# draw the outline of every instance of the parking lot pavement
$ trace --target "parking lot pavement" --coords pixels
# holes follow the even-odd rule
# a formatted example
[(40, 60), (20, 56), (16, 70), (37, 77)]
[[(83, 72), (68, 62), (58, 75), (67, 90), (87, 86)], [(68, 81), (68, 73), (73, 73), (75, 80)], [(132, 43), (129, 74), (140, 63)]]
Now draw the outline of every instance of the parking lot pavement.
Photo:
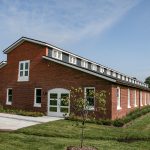
[(64, 118), (53, 117), (45, 116), (39, 117), (35, 117), (23, 116), (10, 114), (0, 113), (0, 130), (8, 131), (15, 130), (26, 127), (38, 124), (47, 122), (52, 121), (54, 121), (59, 120)]

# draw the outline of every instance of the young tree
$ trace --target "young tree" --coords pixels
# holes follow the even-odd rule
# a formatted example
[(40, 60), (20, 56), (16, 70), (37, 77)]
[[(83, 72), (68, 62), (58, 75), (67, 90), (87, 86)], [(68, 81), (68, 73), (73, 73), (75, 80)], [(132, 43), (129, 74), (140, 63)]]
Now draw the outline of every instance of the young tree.
[(150, 76), (145, 79), (145, 83), (148, 84), (148, 85), (150, 89)]
[[(95, 111), (98, 111), (104, 114), (106, 110), (106, 93), (105, 91), (95, 92), (92, 90), (87, 92), (89, 93), (84, 93), (84, 92), (81, 87), (77, 88), (73, 88), (73, 86), (70, 91), (70, 97), (69, 97), (64, 101), (72, 103), (71, 104), (71, 115), (73, 114), (76, 118), (79, 117), (81, 122), (81, 134), (80, 145), (81, 149), (83, 147), (84, 135), (85, 124), (88, 118), (90, 117), (91, 113), (89, 113), (90, 110), (93, 112), (94, 115)], [(92, 109), (90, 103), (91, 103), (91, 99), (90, 98), (93, 98), (94, 96), (96, 106), (95, 110), (92, 110), (90, 109)], [(88, 94), (89, 98), (89, 99), (88, 100), (83, 97), (85, 97), (84, 94)], [(79, 125), (78, 118), (77, 120), (77, 124)], [(96, 115), (92, 116), (95, 117), (95, 116)]]

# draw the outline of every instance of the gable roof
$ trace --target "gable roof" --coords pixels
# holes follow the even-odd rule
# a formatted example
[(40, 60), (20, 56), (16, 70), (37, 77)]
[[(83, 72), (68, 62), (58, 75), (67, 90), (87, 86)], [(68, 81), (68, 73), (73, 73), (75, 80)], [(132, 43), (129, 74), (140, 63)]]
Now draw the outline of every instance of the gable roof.
[[(49, 48), (57, 50), (65, 54), (73, 56), (81, 60), (83, 60), (91, 64), (93, 64), (97, 66), (106, 70), (106, 72), (105, 73), (101, 73), (98, 71), (94, 71), (91, 69), (87, 69), (79, 66), (64, 62), (62, 60), (58, 60), (54, 58), (45, 56), (43, 56), (43, 58), (49, 60), (54, 61), (58, 63), (60, 63), (69, 67), (71, 67), (78, 70), (85, 72), (89, 74), (91, 74), (95, 76), (100, 77), (109, 81), (130, 86), (144, 89), (149, 90), (148, 85), (140, 81), (133, 77), (128, 76), (113, 69), (107, 67), (103, 65), (97, 63), (93, 61), (89, 60), (85, 58), (72, 53), (68, 51), (62, 49), (51, 44), (37, 40), (30, 38), (24, 37), (22, 37), (19, 39), (3, 51), (6, 55), (7, 54), (13, 50), (13, 49), (21, 44), (25, 41), (31, 42), (37, 44), (45, 46)], [(107, 71), (110, 71), (112, 74), (110, 75), (107, 74)], [(115, 72), (116, 76), (113, 76), (113, 72), (114, 74)], [(124, 76), (124, 81), (123, 79)], [(126, 80), (127, 79), (129, 80)]]

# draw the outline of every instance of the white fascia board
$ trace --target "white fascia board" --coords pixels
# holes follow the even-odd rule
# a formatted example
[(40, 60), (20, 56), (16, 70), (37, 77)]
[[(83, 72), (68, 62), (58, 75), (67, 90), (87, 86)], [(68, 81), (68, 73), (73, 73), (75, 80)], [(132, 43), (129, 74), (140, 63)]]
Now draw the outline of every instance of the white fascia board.
[(0, 69), (6, 65), (8, 63), (6, 61), (2, 61), (0, 64)]
[(96, 73), (90, 71), (85, 69), (83, 69), (77, 66), (66, 63), (58, 60), (56, 60), (52, 58), (44, 56), (42, 56), (44, 59), (52, 61), (63, 65), (77, 70), (90, 74), (94, 76), (99, 77), (106, 80), (113, 82), (116, 82), (116, 80), (110, 78)]

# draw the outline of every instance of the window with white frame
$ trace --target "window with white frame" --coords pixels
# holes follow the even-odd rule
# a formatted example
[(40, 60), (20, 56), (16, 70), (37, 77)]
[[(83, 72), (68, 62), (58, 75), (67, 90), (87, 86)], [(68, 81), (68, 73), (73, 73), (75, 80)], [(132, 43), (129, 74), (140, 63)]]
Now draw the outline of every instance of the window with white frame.
[(85, 87), (85, 100), (87, 101), (88, 107), (87, 105), (88, 109), (94, 109), (95, 101), (94, 92), (95, 94), (95, 88), (93, 87)]
[(121, 75), (119, 73), (117, 77), (119, 78), (117, 79), (121, 79)]
[(91, 64), (91, 68), (92, 70), (97, 71), (97, 65), (93, 64)]
[(121, 108), (121, 94), (120, 87), (117, 87), (116, 91), (117, 103), (117, 110), (120, 110)]
[(100, 67), (100, 72), (103, 73), (104, 73), (104, 68), (102, 67)]
[(77, 62), (77, 58), (75, 56), (69, 55), (69, 62), (73, 64), (76, 64)]
[(12, 88), (8, 88), (7, 91), (7, 96), (6, 103), (7, 105), (11, 105), (13, 100), (13, 95)]
[(126, 81), (128, 81), (128, 77), (126, 77)]
[(134, 106), (137, 107), (137, 101), (136, 103), (137, 99), (137, 94), (135, 89), (134, 91)]
[(41, 107), (41, 103), (42, 89), (40, 88), (35, 88), (34, 95), (34, 107)]
[(131, 108), (130, 99), (130, 89), (128, 87), (128, 108)]
[(122, 80), (125, 80), (125, 78), (126, 77), (122, 76)]
[(146, 103), (147, 98), (146, 91), (145, 94), (145, 105), (147, 105), (147, 101)]
[(113, 72), (112, 76), (113, 74), (113, 77), (116, 77), (116, 72)]
[(111, 71), (109, 70), (106, 71), (107, 75), (111, 75)]
[(143, 106), (142, 97), (143, 99), (142, 92), (142, 91), (140, 91), (140, 106)]
[(52, 57), (57, 59), (62, 60), (62, 52), (57, 50), (53, 50), (52, 53)]
[(88, 62), (84, 60), (81, 60), (81, 66), (85, 68), (88, 68)]
[(25, 60), (27, 61), (20, 61), (19, 64), (19, 68), (18, 77), (18, 81), (29, 81), (29, 72), (30, 64), (30, 60)]

